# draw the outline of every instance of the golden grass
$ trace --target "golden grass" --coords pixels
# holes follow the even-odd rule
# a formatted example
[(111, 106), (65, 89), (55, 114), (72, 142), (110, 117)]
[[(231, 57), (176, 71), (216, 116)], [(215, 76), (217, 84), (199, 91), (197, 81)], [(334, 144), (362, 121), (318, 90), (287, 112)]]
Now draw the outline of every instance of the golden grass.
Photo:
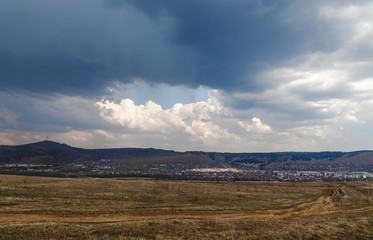
[(168, 181), (142, 181), (138, 179), (102, 179), (80, 178), (75, 179), (14, 176), (0, 175), (0, 239), (212, 239), (368, 239), (373, 237), (372, 223), (373, 219), (372, 194), (373, 184), (364, 182), (338, 183), (256, 183), (251, 182), (211, 183)]

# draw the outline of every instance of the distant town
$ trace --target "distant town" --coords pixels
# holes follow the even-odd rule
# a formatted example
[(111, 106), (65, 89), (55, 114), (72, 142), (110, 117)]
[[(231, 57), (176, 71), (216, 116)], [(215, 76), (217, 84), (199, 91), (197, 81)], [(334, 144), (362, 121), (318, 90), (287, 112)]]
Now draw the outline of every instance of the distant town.
[(88, 161), (80, 163), (73, 163), (62, 166), (58, 166), (42, 164), (11, 164), (11, 163), (0, 165), (0, 173), (30, 175), (35, 175), (71, 177), (137, 177), (159, 179), (201, 181), (252, 181), (301, 182), (342, 181), (356, 181), (360, 180), (373, 181), (373, 173), (371, 167), (364, 172), (362, 167), (349, 164), (323, 165), (301, 164), (297, 164), (282, 166), (272, 164), (262, 167), (258, 164), (218, 164), (196, 163), (187, 164), (175, 163), (153, 164), (146, 164), (139, 166), (122, 169), (115, 168), (115, 161), (110, 159), (101, 159), (97, 161)]
[(195, 181), (265, 181), (290, 182), (349, 181), (368, 181), (373, 180), (373, 151), (339, 152), (288, 152), (266, 153), (238, 153), (204, 152), (197, 151), (191, 152), (178, 152), (167, 150), (149, 148), (85, 149), (77, 148), (51, 141), (43, 141), (35, 143), (15, 146), (0, 146), (0, 173), (5, 174), (31, 175), (38, 176), (112, 178), (127, 177)]

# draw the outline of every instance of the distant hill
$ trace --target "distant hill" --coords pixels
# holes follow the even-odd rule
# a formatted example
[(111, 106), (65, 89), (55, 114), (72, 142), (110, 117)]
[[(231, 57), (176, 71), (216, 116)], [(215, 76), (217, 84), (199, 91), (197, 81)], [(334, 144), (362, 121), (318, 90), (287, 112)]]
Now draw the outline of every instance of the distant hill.
[(77, 148), (51, 141), (44, 141), (40, 142), (15, 146), (10, 146), (0, 145), (0, 164), (8, 163), (27, 164), (35, 163), (44, 164), (62, 165), (75, 162), (92, 161), (96, 161), (102, 159), (112, 159), (121, 165), (137, 165), (136, 163), (148, 164), (151, 163), (163, 163), (176, 162), (180, 163), (197, 162), (212, 162), (212, 160), (203, 156), (196, 156), (189, 154), (181, 153), (173, 151), (149, 148), (145, 149), (137, 148), (96, 149), (85, 149)]
[(282, 164), (299, 164), (303, 163), (322, 164), (329, 164), (336, 163), (347, 164), (347, 163), (359, 165), (373, 165), (373, 151), (340, 152), (332, 151), (327, 151), (323, 152), (285, 152), (263, 153), (230, 153), (208, 152), (188, 152), (195, 155), (203, 155), (207, 156), (213, 160), (217, 162), (227, 163), (234, 164), (260, 164), (265, 165), (273, 163)]
[(64, 164), (69, 163), (75, 161), (86, 160), (90, 160), (94, 157), (90, 153), (83, 149), (71, 147), (65, 144), (62, 144), (50, 141), (44, 141), (40, 142), (15, 146), (8, 146), (0, 145), (0, 163), (32, 163), (55, 164)]
[(149, 148), (145, 149), (139, 148), (92, 149), (87, 149), (77, 148), (51, 141), (44, 141), (40, 142), (15, 146), (10, 146), (0, 145), (0, 164), (9, 163), (32, 163), (62, 165), (75, 162), (92, 161), (96, 161), (102, 159), (112, 159), (121, 166), (158, 163), (191, 163), (202, 162), (206, 163), (253, 164), (258, 164), (265, 165), (273, 163), (282, 164), (297, 163), (308, 163), (321, 164), (336, 163), (364, 165), (373, 165), (373, 151), (339, 152), (289, 152), (267, 153), (227, 153), (194, 151), (184, 153), (167, 150)]
[(140, 166), (146, 164), (162, 164), (173, 163), (177, 164), (204, 163), (214, 163), (214, 161), (209, 158), (209, 157), (201, 155), (194, 155), (186, 153), (187, 154), (177, 154), (166, 156), (154, 156), (142, 157), (132, 158), (116, 159), (115, 164), (115, 166), (119, 168), (127, 168), (136, 166)]

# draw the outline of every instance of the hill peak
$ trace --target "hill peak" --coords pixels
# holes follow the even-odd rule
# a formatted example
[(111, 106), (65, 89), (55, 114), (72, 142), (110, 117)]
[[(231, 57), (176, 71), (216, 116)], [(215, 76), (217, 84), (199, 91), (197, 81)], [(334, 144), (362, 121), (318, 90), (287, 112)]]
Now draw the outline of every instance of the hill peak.
[(70, 149), (74, 148), (70, 146), (69, 145), (52, 141), (46, 140), (43, 141), (32, 143), (21, 145), (15, 146), (16, 148), (29, 149), (52, 149), (57, 150)]

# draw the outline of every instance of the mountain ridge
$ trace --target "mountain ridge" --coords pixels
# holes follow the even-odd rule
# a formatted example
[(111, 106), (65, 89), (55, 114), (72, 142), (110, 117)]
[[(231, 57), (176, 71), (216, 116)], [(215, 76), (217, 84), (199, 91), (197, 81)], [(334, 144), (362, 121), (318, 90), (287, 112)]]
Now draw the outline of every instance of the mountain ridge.
[(186, 164), (189, 158), (191, 162), (197, 159), (207, 162), (211, 160), (217, 163), (244, 164), (260, 164), (265, 165), (273, 163), (279, 164), (308, 162), (316, 164), (335, 163), (347, 163), (365, 165), (373, 165), (373, 150), (362, 150), (351, 152), (333, 151), (311, 152), (298, 152), (290, 151), (286, 152), (252, 153), (206, 152), (200, 151), (193, 151), (179, 152), (172, 150), (167, 150), (151, 148), (116, 148), (88, 149), (73, 147), (63, 143), (45, 140), (45, 141), (13, 146), (9, 145), (0, 145), (0, 164), (11, 163), (32, 163), (61, 165), (70, 163), (86, 161), (96, 161), (102, 159), (119, 159), (123, 160), (146, 159), (153, 163), (159, 161), (163, 158), (172, 159), (173, 155), (176, 159), (181, 157)]

